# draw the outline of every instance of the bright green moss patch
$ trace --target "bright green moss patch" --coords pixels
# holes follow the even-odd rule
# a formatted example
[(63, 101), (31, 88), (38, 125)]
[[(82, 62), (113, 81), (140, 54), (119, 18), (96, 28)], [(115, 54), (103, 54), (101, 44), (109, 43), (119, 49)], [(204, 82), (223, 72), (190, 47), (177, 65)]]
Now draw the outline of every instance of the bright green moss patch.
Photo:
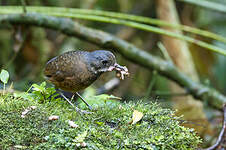
[[(33, 100), (27, 100), (20, 98), (16, 98), (9, 96), (4, 100), (0, 98), (0, 149), (13, 149), (17, 148), (22, 149), (74, 149), (84, 147), (83, 149), (151, 149), (155, 150), (164, 149), (196, 149), (201, 142), (199, 137), (190, 129), (180, 126), (179, 122), (171, 110), (161, 108), (156, 103), (147, 104), (141, 103), (124, 103), (112, 105), (107, 105), (99, 107), (90, 114), (80, 115), (73, 110), (69, 104), (62, 100), (59, 101), (47, 102), (41, 105)], [(132, 116), (134, 109), (144, 114), (142, 120), (136, 124), (132, 125), (131, 122)], [(23, 119), (21, 116), (22, 112), (30, 106), (37, 106), (37, 108), (28, 112)], [(68, 123), (68, 119), (73, 121), (79, 126), (76, 128), (71, 128)], [(60, 120), (49, 121), (48, 118), (51, 115), (58, 115)]]

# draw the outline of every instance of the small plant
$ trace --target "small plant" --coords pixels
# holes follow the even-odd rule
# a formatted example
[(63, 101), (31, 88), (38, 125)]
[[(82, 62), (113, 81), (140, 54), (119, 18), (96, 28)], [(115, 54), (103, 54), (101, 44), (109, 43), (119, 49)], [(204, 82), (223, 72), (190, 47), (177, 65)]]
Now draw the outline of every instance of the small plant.
[(3, 96), (5, 92), (5, 87), (8, 82), (9, 78), (9, 74), (8, 71), (7, 71), (3, 69), (2, 68), (0, 75), (0, 79), (2, 83), (3, 81)]
[(40, 103), (45, 103), (43, 102), (49, 101), (58, 100), (57, 96), (58, 96), (54, 87), (48, 87), (46, 86), (46, 82), (42, 82), (40, 85), (36, 84), (33, 84), (32, 86), (32, 90), (31, 97)]
[[(39, 103), (43, 103), (51, 101), (57, 101), (61, 98), (58, 98), (58, 93), (56, 93), (56, 91), (54, 87), (47, 87), (46, 82), (42, 82), (40, 85), (36, 84), (32, 84), (32, 85), (28, 90), (27, 92), (18, 93), (14, 93), (14, 97), (18, 98), (22, 98), (28, 100), (33, 100)], [(31, 91), (30, 93), (28, 92)]]
[[(24, 93), (20, 93), (19, 96), (24, 98), (27, 99), (31, 99), (35, 100), (40, 103), (43, 103), (51, 101), (51, 102), (60, 100), (59, 95), (56, 91), (54, 87), (47, 87), (47, 86), (46, 82), (42, 82), (40, 85), (36, 84), (33, 84), (29, 90), (31, 89), (33, 91), (30, 93), (26, 92)], [(103, 106), (105, 105), (112, 106), (120, 103), (119, 101), (121, 98), (113, 96), (113, 95), (102, 94), (94, 97), (95, 93), (93, 93), (88, 90), (85, 93), (85, 97), (87, 102), (93, 107)], [(79, 107), (84, 108), (86, 108), (86, 105), (81, 101), (79, 101)]]

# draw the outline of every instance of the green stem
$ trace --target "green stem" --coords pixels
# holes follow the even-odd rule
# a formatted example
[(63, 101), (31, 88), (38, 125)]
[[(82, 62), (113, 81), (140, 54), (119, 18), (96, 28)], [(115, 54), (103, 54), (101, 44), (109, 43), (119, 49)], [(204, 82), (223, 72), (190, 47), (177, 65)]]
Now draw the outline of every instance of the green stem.
[(5, 93), (5, 82), (3, 85), (3, 97)]
[(188, 32), (192, 33), (206, 37), (220, 41), (226, 43), (226, 38), (213, 33), (188, 26), (177, 24), (172, 24), (168, 22), (157, 19), (150, 18), (146, 17), (133, 15), (122, 13), (98, 10), (82, 9), (68, 8), (50, 7), (43, 7), (45, 8), (37, 7), (30, 7), (30, 11), (35, 11), (40, 13), (43, 12), (53, 12), (64, 13), (69, 14), (69, 16), (76, 14), (82, 14), (93, 15), (109, 17), (123, 19), (138, 22), (147, 24), (151, 24), (156, 25), (168, 27), (175, 28)]
[(23, 7), (23, 12), (26, 13), (27, 13), (25, 0), (21, 0), (21, 3)]
[(170, 92), (158, 91), (153, 91), (152, 94), (159, 96), (164, 96), (168, 97), (177, 96), (186, 96), (190, 94), (188, 93), (174, 93)]
[[(195, 39), (190, 37), (179, 34), (166, 30), (156, 27), (144, 24), (128, 21), (116, 19), (99, 16), (86, 15), (78, 14), (72, 14), (70, 18), (86, 19), (87, 20), (98, 21), (108, 23), (118, 24), (127, 26), (139, 29), (146, 31), (164, 35), (186, 41), (197, 45), (213, 52), (215, 52), (226, 56), (226, 50), (225, 50), (221, 48), (207, 43), (200, 40)], [(51, 15), (60, 17), (64, 16), (65, 17), (69, 17), (69, 15), (67, 13), (66, 15), (61, 13), (48, 13), (48, 15)]]
[[(70, 8), (48, 7), (38, 7), (30, 6), (26, 8), (30, 12), (38, 12), (44, 14), (61, 17), (65, 17), (83, 19), (102, 22), (125, 25), (143, 30), (156, 33), (165, 35), (183, 40), (195, 44), (199, 46), (215, 52), (219, 53), (223, 55), (226, 55), (226, 51), (224, 49), (220, 48), (199, 40), (186, 36), (172, 32), (159, 28), (151, 26), (146, 24), (153, 24), (161, 26), (165, 26), (174, 28), (178, 28), (182, 30), (200, 35), (220, 41), (226, 43), (226, 38), (223, 37), (210, 32), (186, 26), (175, 24), (171, 24), (167, 22), (155, 19), (153, 19), (145, 17), (138, 16), (119, 13), (103, 11), (93, 10), (78, 9)], [(4, 14), (17, 13), (22, 13), (22, 12), (21, 8), (17, 7), (9, 6), (2, 6), (4, 7), (0, 7), (0, 13)], [(128, 19), (126, 20), (120, 20), (122, 19)], [(114, 18), (109, 18), (109, 17), (113, 17)], [(116, 18), (120, 18), (121, 19), (116, 19)], [(133, 21), (128, 21), (128, 20), (132, 20)], [(140, 23), (136, 23), (138, 22), (142, 22)], [(95, 16), (98, 15), (100, 16)]]
[(165, 59), (172, 63), (173, 65), (173, 62), (169, 54), (168, 53), (168, 52), (164, 45), (160, 42), (157, 43), (157, 44), (163, 55)]
[(157, 75), (157, 71), (155, 70), (153, 71), (152, 72), (152, 78), (146, 93), (146, 97), (150, 97), (149, 96), (153, 88), (156, 81)]

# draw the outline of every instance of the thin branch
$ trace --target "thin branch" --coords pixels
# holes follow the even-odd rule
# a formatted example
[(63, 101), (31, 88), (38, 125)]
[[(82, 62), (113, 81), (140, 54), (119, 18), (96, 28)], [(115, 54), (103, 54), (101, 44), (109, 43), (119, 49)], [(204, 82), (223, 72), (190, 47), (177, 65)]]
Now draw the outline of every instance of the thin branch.
[(213, 107), (220, 110), (225, 102), (226, 104), (226, 97), (214, 89), (201, 84), (192, 80), (187, 76), (181, 72), (172, 64), (167, 61), (161, 59), (161, 58), (154, 56), (143, 50), (138, 48), (131, 44), (112, 35), (105, 32), (85, 27), (69, 19), (52, 17), (44, 15), (38, 14), (13, 14), (11, 15), (4, 15), (0, 16), (0, 24), (7, 23), (15, 25), (25, 24), (28, 25), (33, 25), (48, 28), (59, 31), (69, 36), (77, 37), (97, 45), (103, 48), (112, 49), (118, 52), (127, 59), (150, 70), (156, 70), (160, 74), (174, 81), (180, 85), (180, 86), (185, 88), (188, 92), (196, 98), (206, 102)]
[(216, 149), (221, 147), (221, 145), (224, 141), (224, 137), (226, 133), (226, 103), (223, 108), (223, 113), (224, 111), (223, 118), (223, 123), (221, 131), (215, 144), (210, 147), (204, 150), (216, 150)]
[(21, 3), (23, 7), (23, 12), (26, 13), (27, 13), (26, 7), (26, 3), (25, 0), (21, 0)]
[(156, 74), (158, 74), (156, 70), (153, 70), (152, 73), (152, 78), (149, 84), (149, 86), (146, 93), (146, 98), (147, 96), (148, 98), (151, 93), (156, 82), (156, 80), (158, 75)]
[(152, 91), (152, 95), (161, 96), (169, 97), (180, 96), (186, 96), (190, 94), (185, 92), (186, 93), (177, 93), (171, 92), (157, 91)]
[(172, 63), (173, 63), (173, 62), (169, 54), (168, 53), (167, 49), (165, 47), (162, 43), (163, 42), (158, 42), (157, 45), (161, 51), (165, 59)]

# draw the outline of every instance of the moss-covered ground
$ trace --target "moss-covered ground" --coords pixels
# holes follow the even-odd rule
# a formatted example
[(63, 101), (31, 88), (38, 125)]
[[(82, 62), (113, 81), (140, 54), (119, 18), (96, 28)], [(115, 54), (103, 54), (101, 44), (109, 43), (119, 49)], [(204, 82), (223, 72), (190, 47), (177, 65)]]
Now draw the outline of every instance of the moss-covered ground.
[[(103, 104), (96, 107), (92, 114), (85, 114), (81, 115), (74, 110), (66, 101), (58, 99), (55, 101), (50, 101), (43, 103), (39, 103), (34, 99), (27, 99), (20, 97), (16, 97), (12, 95), (0, 96), (0, 149), (82, 149), (149, 149), (153, 150), (168, 149), (179, 149), (183, 150), (190, 149), (196, 149), (201, 142), (199, 138), (192, 129), (186, 128), (179, 124), (178, 117), (174, 116), (174, 112), (168, 109), (163, 109), (155, 103), (151, 103), (145, 104), (141, 102), (135, 103), (125, 103)], [(137, 110), (144, 114), (143, 119), (134, 124), (131, 125), (133, 110)], [(23, 119), (21, 116), (22, 112), (31, 106), (36, 106), (37, 108), (29, 111)], [(69, 127), (68, 120), (74, 121), (79, 126), (76, 128)], [(59, 116), (58, 120), (49, 121), (48, 116), (55, 115)]]

